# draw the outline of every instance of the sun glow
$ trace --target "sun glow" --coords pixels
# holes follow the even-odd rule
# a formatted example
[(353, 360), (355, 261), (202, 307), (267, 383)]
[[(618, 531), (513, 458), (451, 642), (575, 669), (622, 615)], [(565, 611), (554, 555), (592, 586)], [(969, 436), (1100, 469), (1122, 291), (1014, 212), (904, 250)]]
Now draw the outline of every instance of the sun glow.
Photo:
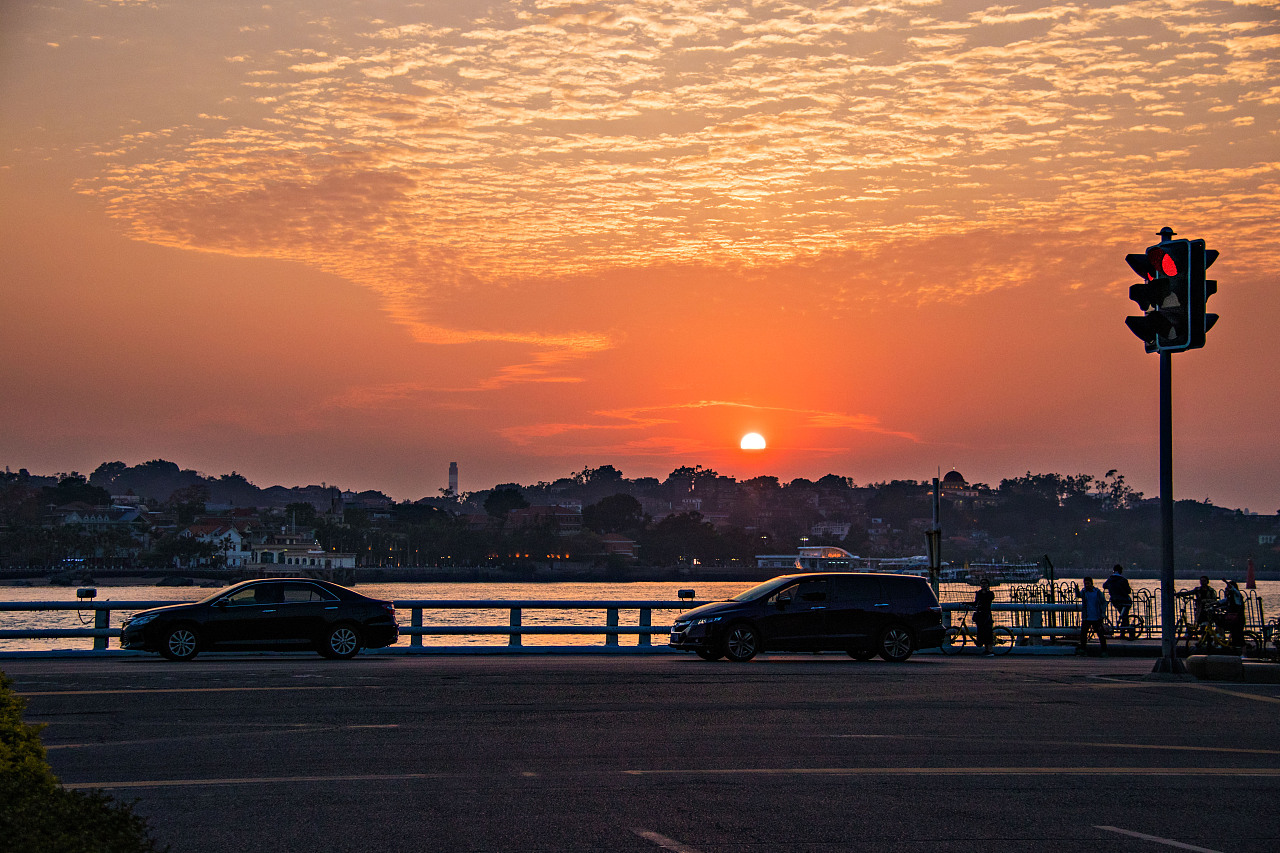
[(761, 434), (752, 432), (743, 436), (740, 443), (740, 448), (744, 450), (761, 450), (766, 448), (766, 442), (764, 438)]

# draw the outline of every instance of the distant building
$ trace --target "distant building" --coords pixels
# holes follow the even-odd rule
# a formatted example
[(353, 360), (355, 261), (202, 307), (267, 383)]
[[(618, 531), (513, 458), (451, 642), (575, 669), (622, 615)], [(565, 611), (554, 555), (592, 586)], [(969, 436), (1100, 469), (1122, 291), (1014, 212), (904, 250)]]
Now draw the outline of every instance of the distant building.
[(638, 547), (636, 542), (618, 534), (602, 534), (599, 538), (605, 555), (619, 555), (631, 559), (636, 559), (638, 555)]
[(316, 540), (313, 529), (288, 526), (263, 533), (252, 546), (251, 561), (246, 565), (246, 569), (261, 574), (276, 574), (321, 575), (327, 570), (356, 568), (356, 555), (349, 553), (325, 552)]
[(458, 462), (451, 462), (449, 466), (448, 487), (448, 494), (456, 497), (459, 493), (458, 470)]
[(581, 531), (582, 523), (581, 507), (565, 506), (531, 506), (526, 508), (511, 510), (506, 517), (508, 525), (515, 528), (548, 526), (553, 527), (558, 535), (566, 537), (575, 535)]
[(178, 535), (214, 545), (222, 559), (226, 567), (241, 567), (246, 565), (253, 557), (247, 533), (247, 525), (233, 523), (228, 520), (200, 520), (184, 528)]

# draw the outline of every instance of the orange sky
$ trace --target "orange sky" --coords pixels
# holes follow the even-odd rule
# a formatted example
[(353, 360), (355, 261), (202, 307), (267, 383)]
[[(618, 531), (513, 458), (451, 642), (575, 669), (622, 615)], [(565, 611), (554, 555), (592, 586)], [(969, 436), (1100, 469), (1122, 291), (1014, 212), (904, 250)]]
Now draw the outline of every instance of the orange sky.
[[(990, 485), (1028, 471), (1102, 474), (1114, 468), (1151, 497), (1157, 493), (1157, 362), (1124, 327), (1131, 276), (1123, 256), (1155, 242), (1162, 225), (1219, 250), (1217, 323), (1205, 349), (1174, 357), (1175, 495), (1268, 513), (1280, 510), (1275, 286), (1280, 265), (1280, 0), (987, 5), (980, 2), (725, 2), (670, 0), (271, 4), (51, 0), (0, 11), (0, 395), (0, 464), (44, 474), (162, 457), (212, 475), (237, 470), (259, 486), (326, 482), (412, 499), (437, 493), (457, 460), (463, 490), (551, 479), (607, 463), (636, 478), (699, 463), (731, 476), (925, 478), (953, 468)], [(744, 454), (739, 438), (760, 431), (770, 448)]]

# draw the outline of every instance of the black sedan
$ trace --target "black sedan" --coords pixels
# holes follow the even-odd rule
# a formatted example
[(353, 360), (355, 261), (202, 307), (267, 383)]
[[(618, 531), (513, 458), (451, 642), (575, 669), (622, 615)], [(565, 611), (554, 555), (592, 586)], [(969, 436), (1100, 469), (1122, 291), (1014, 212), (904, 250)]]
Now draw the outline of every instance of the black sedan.
[(212, 651), (312, 649), (327, 658), (344, 659), (353, 657), (363, 648), (381, 648), (395, 643), (400, 635), (393, 603), (370, 598), (342, 586), (325, 581), (303, 578), (249, 580), (219, 591), (199, 601), (136, 612), (122, 623), (122, 648), (157, 652), (171, 660), (189, 660), (201, 651)]

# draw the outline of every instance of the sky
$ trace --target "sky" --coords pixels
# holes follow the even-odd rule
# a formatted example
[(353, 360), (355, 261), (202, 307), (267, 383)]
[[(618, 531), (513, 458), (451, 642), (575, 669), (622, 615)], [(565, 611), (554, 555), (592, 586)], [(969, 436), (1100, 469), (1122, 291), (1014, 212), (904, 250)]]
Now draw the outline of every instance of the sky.
[[(1, 0), (0, 42), (0, 464), (48, 474), (163, 458), (212, 476), (237, 471), (259, 486), (326, 483), (408, 499), (438, 495), (457, 461), (462, 491), (551, 480), (608, 463), (634, 479), (697, 464), (737, 478), (849, 476), (859, 485), (950, 472), (990, 485), (1031, 472), (1119, 474), (1150, 498), (1159, 495), (1158, 360), (1125, 328), (1133, 276), (1123, 258), (1157, 242), (1163, 226), (1220, 252), (1209, 309), (1222, 316), (1203, 348), (1173, 356), (1174, 496), (1271, 514), (1280, 510), (1277, 220), (1280, 216), (1280, 0), (1038, 3), (664, 0), (198, 3), (161, 0)], [(765, 450), (740, 450), (746, 432), (764, 435)]]

